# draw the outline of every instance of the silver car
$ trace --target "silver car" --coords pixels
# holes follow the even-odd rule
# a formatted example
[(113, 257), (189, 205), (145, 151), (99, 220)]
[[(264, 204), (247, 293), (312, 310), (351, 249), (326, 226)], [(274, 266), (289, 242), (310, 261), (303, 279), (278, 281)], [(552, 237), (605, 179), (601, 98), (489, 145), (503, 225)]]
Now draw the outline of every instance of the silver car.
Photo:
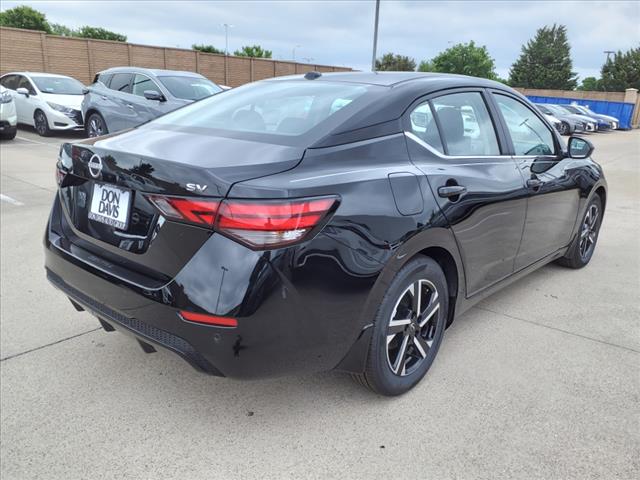
[(82, 103), (82, 111), (85, 122), (85, 131), (90, 138), (121, 130), (134, 127), (192, 102), (221, 92), (222, 88), (199, 74), (192, 72), (138, 68), (134, 67), (116, 67), (99, 72), (94, 79), (94, 83), (88, 88)]

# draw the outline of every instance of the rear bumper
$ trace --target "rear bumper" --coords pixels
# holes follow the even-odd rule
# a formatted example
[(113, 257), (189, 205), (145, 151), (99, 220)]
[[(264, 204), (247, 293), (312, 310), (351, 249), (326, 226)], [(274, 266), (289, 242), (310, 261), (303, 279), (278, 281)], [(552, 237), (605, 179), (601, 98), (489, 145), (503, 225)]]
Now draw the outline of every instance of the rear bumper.
[[(168, 349), (179, 355), (197, 369), (215, 375), (242, 378), (274, 376), (292, 372), (313, 372), (333, 369), (339, 364), (359, 338), (363, 328), (362, 311), (376, 277), (355, 279), (349, 273), (348, 262), (361, 262), (354, 252), (325, 237), (312, 240), (315, 249), (308, 256), (293, 248), (269, 252), (254, 252), (220, 235), (213, 235), (172, 280), (165, 284), (136, 283), (123, 278), (120, 267), (74, 245), (63, 235), (65, 217), (56, 198), (45, 237), (45, 267), (49, 281), (75, 302), (108, 324), (146, 343)], [(182, 310), (232, 317), (238, 320), (238, 328), (217, 327), (186, 322), (177, 314)], [(345, 267), (321, 254), (320, 249), (343, 256)]]

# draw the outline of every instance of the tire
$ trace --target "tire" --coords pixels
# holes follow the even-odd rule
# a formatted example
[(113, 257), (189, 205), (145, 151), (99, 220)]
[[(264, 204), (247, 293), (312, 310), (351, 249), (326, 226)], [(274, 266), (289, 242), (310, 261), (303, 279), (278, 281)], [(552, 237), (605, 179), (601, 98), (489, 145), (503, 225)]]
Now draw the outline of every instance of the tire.
[(560, 134), (565, 136), (570, 135), (571, 131), (571, 129), (568, 123), (566, 122), (562, 122), (560, 128)]
[(108, 134), (109, 133), (106, 122), (102, 116), (98, 112), (94, 112), (89, 115), (85, 124), (85, 132), (87, 136), (91, 138)]
[(46, 137), (51, 135), (51, 131), (49, 127), (48, 120), (45, 113), (40, 110), (36, 110), (34, 114), (34, 126), (37, 133), (42, 137)]
[[(355, 381), (381, 395), (392, 396), (403, 394), (415, 386), (424, 376), (434, 361), (443, 338), (447, 316), (449, 300), (445, 275), (437, 262), (427, 256), (418, 256), (406, 264), (395, 276), (383, 298), (374, 319), (373, 334), (370, 342), (365, 371), (361, 374), (352, 375)], [(420, 291), (421, 315), (416, 318), (415, 291)]]
[(13, 126), (15, 127), (11, 127), (1, 134), (0, 133), (0, 138), (4, 140), (11, 140), (15, 138), (17, 133), (17, 126)]
[(560, 258), (557, 263), (569, 268), (578, 269), (587, 265), (590, 261), (593, 255), (599, 234), (603, 214), (602, 201), (599, 195), (594, 195), (589, 203), (580, 223), (580, 230), (573, 243), (564, 257)]

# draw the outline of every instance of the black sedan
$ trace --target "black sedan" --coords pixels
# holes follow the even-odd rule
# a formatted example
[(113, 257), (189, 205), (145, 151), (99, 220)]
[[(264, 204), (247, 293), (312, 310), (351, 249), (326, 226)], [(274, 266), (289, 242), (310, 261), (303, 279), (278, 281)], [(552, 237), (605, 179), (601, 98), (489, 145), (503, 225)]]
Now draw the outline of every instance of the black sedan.
[(594, 251), (606, 202), (606, 185), (601, 167), (590, 158), (593, 148), (587, 140), (571, 136), (567, 147), (538, 110), (523, 96), (500, 83), (471, 77), (415, 73), (310, 73), (303, 76), (285, 77), (253, 83), (195, 103), (126, 132), (62, 145), (57, 165), (58, 191), (46, 229), (46, 277), (80, 309), (94, 314), (107, 332), (117, 329), (134, 336), (147, 353), (160, 346), (172, 350), (200, 370), (218, 376), (251, 377), (335, 369), (351, 373), (360, 383), (383, 395), (398, 395), (417, 384), (433, 363), (448, 325), (477, 301), (552, 260), (576, 269), (587, 265)]

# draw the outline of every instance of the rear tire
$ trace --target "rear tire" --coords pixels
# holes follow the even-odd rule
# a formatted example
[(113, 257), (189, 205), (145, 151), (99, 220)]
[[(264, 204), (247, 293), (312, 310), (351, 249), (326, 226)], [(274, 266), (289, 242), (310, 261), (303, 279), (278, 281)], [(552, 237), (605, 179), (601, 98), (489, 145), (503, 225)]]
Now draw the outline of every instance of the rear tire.
[(89, 115), (86, 121), (85, 126), (85, 132), (87, 136), (91, 138), (100, 136), (105, 135), (109, 133), (106, 122), (102, 116), (98, 112), (94, 112)]
[(48, 122), (48, 120), (44, 112), (40, 110), (36, 110), (34, 113), (34, 127), (37, 133), (42, 137), (46, 137), (51, 135), (51, 131)]
[(578, 269), (587, 265), (590, 261), (593, 255), (599, 234), (603, 214), (602, 201), (599, 195), (594, 195), (588, 205), (580, 225), (580, 230), (574, 241), (565, 256), (557, 260), (557, 263), (568, 268)]
[(446, 278), (438, 263), (428, 257), (420, 255), (407, 263), (396, 275), (384, 296), (374, 319), (374, 323), (365, 370), (362, 374), (351, 375), (355, 381), (381, 395), (392, 396), (403, 394), (415, 386), (425, 375), (434, 361), (443, 338), (448, 310), (448, 295)]

